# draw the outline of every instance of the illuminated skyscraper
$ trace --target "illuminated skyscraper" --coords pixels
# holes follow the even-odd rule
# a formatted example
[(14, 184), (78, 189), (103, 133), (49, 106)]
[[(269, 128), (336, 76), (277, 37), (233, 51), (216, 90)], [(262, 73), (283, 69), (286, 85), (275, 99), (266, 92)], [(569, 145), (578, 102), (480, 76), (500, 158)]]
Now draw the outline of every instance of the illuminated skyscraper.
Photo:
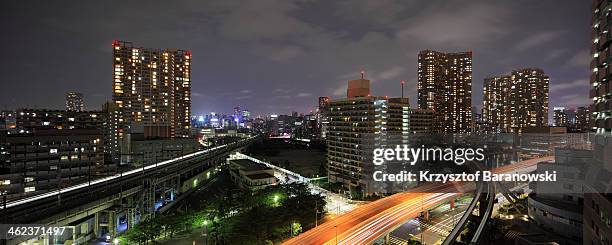
[(143, 126), (145, 137), (185, 137), (189, 136), (191, 105), (190, 101), (191, 93), (191, 52), (187, 50), (167, 49), (156, 49), (136, 47), (130, 42), (114, 40), (113, 45), (113, 101), (119, 110), (118, 127), (119, 139), (135, 125)]
[[(590, 120), (592, 129), (597, 133), (592, 139), (593, 161), (588, 165), (597, 166), (603, 166), (603, 169), (598, 169), (598, 176), (610, 176), (612, 172), (612, 155), (610, 151), (612, 147), (612, 84), (610, 80), (612, 69), (610, 62), (612, 51), (610, 44), (612, 40), (612, 20), (611, 16), (612, 12), (612, 0), (593, 0), (592, 5), (591, 42), (591, 58), (590, 69), (592, 73), (590, 77), (590, 97), (593, 102), (590, 109), (592, 113), (591, 117), (579, 117), (578, 121), (585, 121)], [(586, 193), (584, 197), (583, 218), (583, 244), (609, 244), (612, 239), (612, 229), (610, 215), (612, 211), (612, 196), (608, 188), (604, 193)], [(609, 184), (608, 181), (596, 184)]]
[(511, 87), (511, 76), (499, 76), (495, 77), (485, 78), (483, 88), (484, 92), (483, 99), (483, 112), (482, 118), (487, 124), (490, 130), (497, 132), (504, 132), (509, 131), (511, 123), (509, 98), (510, 94), (509, 90)]
[(553, 110), (553, 126), (568, 126), (568, 116), (566, 113), (566, 109), (563, 107), (555, 107)]
[(484, 92), (483, 99), (483, 120), (490, 125), (493, 131), (498, 132), (519, 132), (528, 127), (541, 127), (549, 125), (548, 124), (549, 78), (541, 69), (533, 68), (514, 70), (510, 75), (505, 75), (487, 78), (485, 79), (483, 88)]
[(591, 128), (590, 126), (592, 114), (589, 107), (585, 106), (583, 107), (578, 107), (576, 110), (576, 129), (577, 129), (582, 132), (589, 132)]
[(102, 126), (102, 131), (104, 142), (104, 151), (107, 158), (108, 159), (113, 162), (119, 162), (119, 148), (118, 133), (119, 121), (120, 113), (115, 103), (109, 101), (103, 104), (102, 111), (105, 116)]
[(410, 133), (421, 134), (429, 134), (433, 133), (433, 127), (434, 111), (427, 109), (411, 109), (409, 120), (410, 128)]
[(318, 102), (318, 106), (316, 116), (319, 138), (324, 139), (327, 137), (328, 130), (329, 126), (329, 116), (330, 102), (330, 98), (328, 97), (319, 97)]
[(418, 59), (418, 109), (431, 109), (435, 112), (434, 128), (435, 132), (450, 133), (462, 133), (469, 132), (472, 126), (471, 103), (472, 75), (472, 52), (452, 53), (446, 53), (429, 50), (419, 52)]
[(591, 85), (590, 97), (593, 101), (592, 111), (594, 116), (593, 126), (597, 133), (601, 133), (612, 134), (612, 84), (609, 77), (612, 72), (612, 68), (609, 64), (609, 60), (612, 56), (612, 49), (610, 49), (610, 45), (612, 38), (610, 33), (612, 22), (609, 17), (611, 13), (610, 8), (611, 1), (607, 0), (596, 0), (594, 3), (592, 30), (592, 49), (591, 47), (592, 56), (591, 69), (592, 73), (590, 81)]
[(511, 128), (522, 129), (528, 127), (543, 127), (548, 125), (549, 95), (549, 77), (545, 74), (543, 70), (536, 68), (527, 68), (513, 71), (511, 75), (512, 85), (510, 88), (510, 110), (512, 122)]
[(73, 111), (80, 112), (84, 110), (84, 105), (83, 96), (81, 93), (73, 92), (69, 92), (67, 93), (66, 94), (66, 110), (69, 111)]

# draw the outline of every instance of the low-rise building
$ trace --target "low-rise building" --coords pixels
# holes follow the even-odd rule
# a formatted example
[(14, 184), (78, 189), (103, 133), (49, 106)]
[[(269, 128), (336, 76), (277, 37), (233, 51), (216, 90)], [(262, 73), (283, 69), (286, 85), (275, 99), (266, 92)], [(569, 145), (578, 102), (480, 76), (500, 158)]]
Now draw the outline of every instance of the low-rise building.
[(520, 136), (520, 145), (518, 154), (520, 159), (528, 159), (540, 157), (549, 156), (553, 154), (555, 148), (567, 146), (569, 136), (566, 127), (550, 127), (547, 126), (543, 127), (529, 127), (523, 128), (523, 132)]
[(196, 139), (182, 138), (169, 138), (147, 139), (138, 136), (142, 136), (143, 135), (135, 134), (127, 134), (127, 136), (122, 139), (121, 156), (121, 164), (128, 164), (136, 167), (144, 165), (150, 165), (175, 158), (201, 150), (202, 147)]
[(106, 116), (103, 111), (73, 111), (57, 110), (35, 109), (20, 109), (16, 111), (16, 128), (26, 132), (38, 129), (96, 129), (101, 130)]
[(269, 186), (278, 184), (279, 180), (274, 176), (274, 169), (268, 167), (263, 164), (255, 162), (251, 160), (247, 159), (228, 159), (230, 173), (231, 177), (235, 184), (241, 188), (246, 189), (253, 191), (260, 190), (265, 188)]
[(48, 129), (27, 133), (9, 133), (9, 131), (0, 131), (0, 195), (5, 195), (10, 199), (58, 189), (98, 178), (97, 176), (107, 174), (107, 167), (104, 163), (102, 136), (99, 130), (83, 129), (68, 130)]
[(563, 237), (567, 244), (578, 244), (582, 241), (583, 225), (583, 219), (584, 189), (586, 171), (593, 159), (593, 154), (591, 150), (574, 149), (566, 148), (560, 148), (555, 150), (555, 163), (538, 163), (537, 170), (538, 173), (553, 172), (557, 175), (556, 181), (547, 182), (543, 181), (530, 183), (533, 193), (530, 194), (528, 200), (528, 215), (538, 225), (548, 231), (553, 233), (557, 237)]
[(584, 219), (583, 232), (584, 230), (583, 244), (593, 244), (597, 245), (610, 244), (612, 240), (612, 159), (612, 136), (601, 134), (596, 136), (592, 139), (593, 149), (593, 160), (588, 164), (592, 168), (585, 178), (590, 181), (585, 187), (583, 215)]

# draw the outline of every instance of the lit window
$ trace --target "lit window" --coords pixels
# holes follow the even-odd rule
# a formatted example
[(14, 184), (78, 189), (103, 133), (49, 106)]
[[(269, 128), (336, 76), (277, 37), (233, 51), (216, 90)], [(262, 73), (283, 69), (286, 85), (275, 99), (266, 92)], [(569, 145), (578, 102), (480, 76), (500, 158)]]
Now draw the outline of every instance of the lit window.
[(25, 193), (30, 192), (31, 192), (35, 191), (35, 187), (33, 186), (31, 187), (26, 187), (24, 188), (24, 192), (27, 192)]
[(50, 149), (50, 154), (57, 154), (58, 153), (58, 149)]

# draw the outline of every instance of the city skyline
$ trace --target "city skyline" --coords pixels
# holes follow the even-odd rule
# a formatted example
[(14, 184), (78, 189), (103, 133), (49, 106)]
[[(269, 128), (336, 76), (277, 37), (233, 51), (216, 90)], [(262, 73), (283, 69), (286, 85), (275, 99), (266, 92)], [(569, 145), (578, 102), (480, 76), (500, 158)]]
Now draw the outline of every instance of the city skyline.
[(609, 244), (612, 238), (612, 46), (612, 0), (570, 1), (536, 1), (300, 0), (118, 1), (58, 3), (33, 0), (23, 3), (8, 3), (0, 11), (4, 53), (0, 68), (3, 75), (0, 96), (0, 221), (0, 244), (286, 244)]
[[(552, 1), (533, 4), (526, 8), (519, 8), (520, 3), (446, 3), (398, 5), (394, 2), (329, 3), (311, 2), (291, 2), (275, 3), (271, 1), (255, 4), (209, 3), (205, 6), (185, 8), (176, 5), (177, 11), (165, 14), (168, 20), (149, 19), (148, 14), (164, 8), (159, 5), (146, 6), (139, 15), (132, 15), (113, 7), (113, 3), (98, 3), (84, 7), (78, 3), (65, 8), (40, 4), (33, 6), (6, 6), (3, 16), (20, 22), (19, 28), (2, 24), (8, 35), (2, 40), (4, 46), (11, 46), (1, 67), (6, 74), (0, 107), (5, 110), (18, 107), (63, 108), (65, 91), (73, 90), (83, 93), (87, 110), (97, 109), (112, 97), (111, 42), (115, 39), (130, 41), (146, 47), (190, 49), (196, 58), (193, 65), (193, 116), (214, 111), (224, 113), (236, 106), (245, 106), (255, 114), (283, 114), (293, 111), (306, 112), (315, 109), (318, 96), (342, 97), (346, 81), (359, 77), (360, 68), (366, 70), (366, 78), (372, 80), (372, 88), (378, 95), (399, 96), (400, 80), (406, 80), (406, 95), (416, 106), (417, 55), (420, 50), (431, 49), (447, 52), (473, 51), (473, 105), (480, 107), (482, 102), (482, 84), (485, 77), (524, 67), (539, 67), (551, 77), (551, 106), (578, 106), (589, 102), (588, 96), (590, 11), (588, 2), (555, 4), (555, 9), (548, 8)], [(369, 13), (365, 24), (352, 16), (355, 11)], [(269, 17), (242, 21), (256, 14)], [(384, 17), (379, 14), (393, 9), (399, 9)], [(24, 88), (38, 86), (35, 92)], [(100, 8), (118, 11), (95, 11)], [(576, 18), (565, 18), (569, 12)], [(151, 25), (162, 20), (164, 25)], [(158, 31), (152, 31), (150, 26), (157, 26)], [(352, 23), (353, 28), (342, 23)]]

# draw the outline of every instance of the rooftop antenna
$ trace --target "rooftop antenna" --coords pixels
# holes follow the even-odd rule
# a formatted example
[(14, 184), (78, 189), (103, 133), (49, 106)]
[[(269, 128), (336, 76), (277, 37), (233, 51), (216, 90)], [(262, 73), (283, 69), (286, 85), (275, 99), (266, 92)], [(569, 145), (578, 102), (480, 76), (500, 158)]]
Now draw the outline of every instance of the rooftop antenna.
[(403, 100), (404, 96), (404, 88), (405, 80), (401, 80), (401, 97)]
[(360, 72), (361, 76), (361, 79), (364, 79), (365, 74), (365, 70), (362, 68)]

